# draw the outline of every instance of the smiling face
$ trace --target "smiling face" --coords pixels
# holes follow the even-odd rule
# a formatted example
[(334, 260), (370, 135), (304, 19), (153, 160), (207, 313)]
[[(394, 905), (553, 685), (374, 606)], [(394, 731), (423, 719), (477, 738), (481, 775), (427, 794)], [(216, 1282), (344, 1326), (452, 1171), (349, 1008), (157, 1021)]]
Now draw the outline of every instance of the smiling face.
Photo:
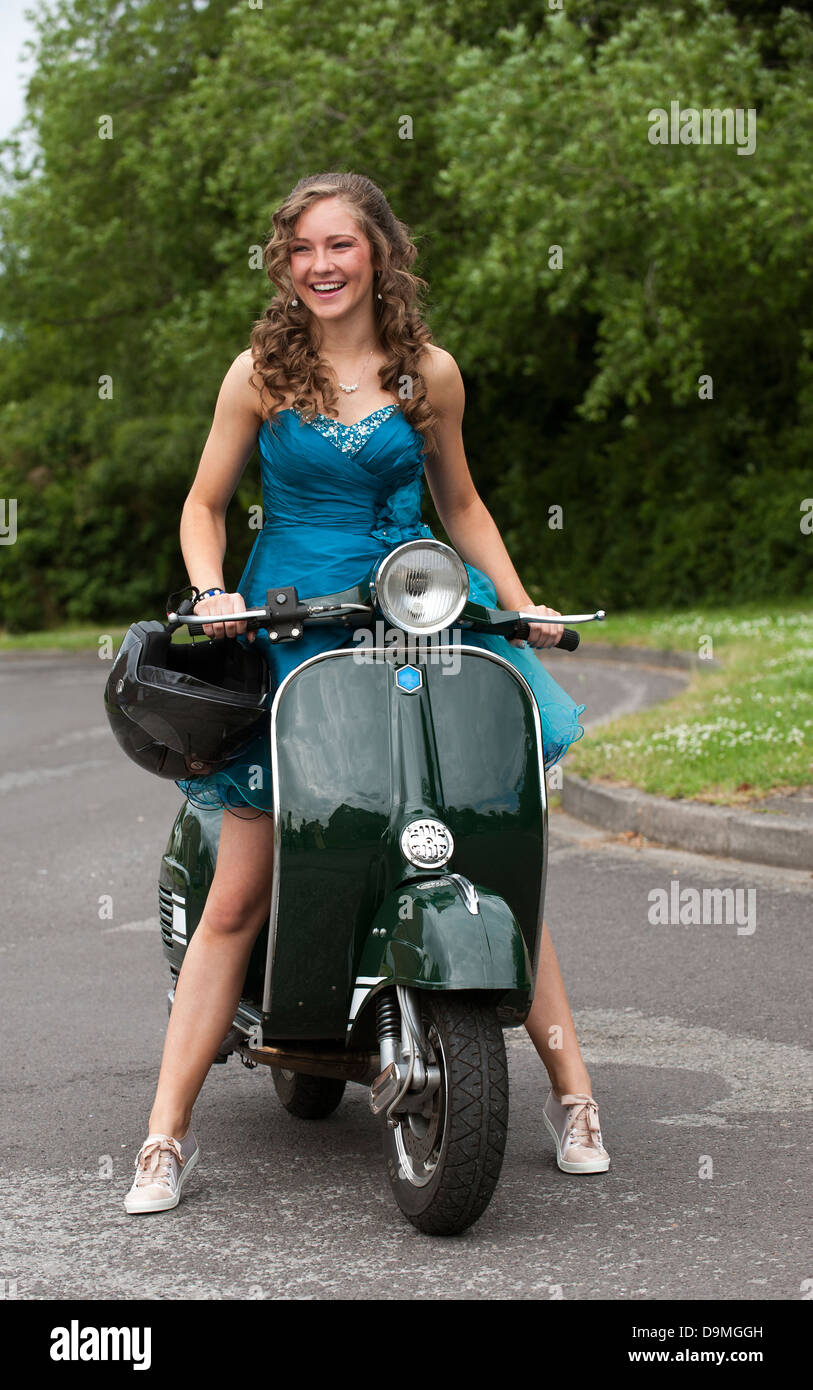
[(371, 245), (354, 220), (347, 206), (340, 197), (322, 198), (300, 216), (296, 225), (296, 235), (289, 245), (289, 266), (294, 293), (317, 318), (327, 320), (338, 319), (362, 304), (369, 305), (374, 283)]

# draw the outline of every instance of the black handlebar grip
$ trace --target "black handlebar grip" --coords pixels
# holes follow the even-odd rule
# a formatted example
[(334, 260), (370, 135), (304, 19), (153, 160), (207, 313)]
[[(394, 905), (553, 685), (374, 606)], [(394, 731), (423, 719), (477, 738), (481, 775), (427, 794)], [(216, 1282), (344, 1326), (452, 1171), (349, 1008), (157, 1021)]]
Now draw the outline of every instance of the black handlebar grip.
[[(561, 638), (558, 643), (554, 644), (557, 648), (569, 651), (575, 650), (580, 645), (581, 634), (576, 630), (565, 627)], [(519, 639), (527, 640), (530, 630), (530, 624), (524, 621), (519, 621), (516, 626), (514, 636)]]

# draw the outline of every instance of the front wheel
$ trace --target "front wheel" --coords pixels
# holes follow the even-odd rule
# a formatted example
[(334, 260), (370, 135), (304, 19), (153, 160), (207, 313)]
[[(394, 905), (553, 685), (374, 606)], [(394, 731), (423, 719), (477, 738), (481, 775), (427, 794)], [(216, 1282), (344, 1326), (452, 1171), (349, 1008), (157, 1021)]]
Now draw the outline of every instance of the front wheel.
[(480, 1002), (477, 995), (418, 992), (430, 1065), (437, 1064), (442, 1077), (431, 1101), (431, 1114), (402, 1112), (394, 1129), (384, 1123), (384, 1150), (388, 1174), (397, 1204), (412, 1225), (428, 1235), (451, 1235), (463, 1232), (482, 1215), (496, 1187), (503, 1160), (508, 1128), (508, 1076), (503, 1032), (494, 1007)]

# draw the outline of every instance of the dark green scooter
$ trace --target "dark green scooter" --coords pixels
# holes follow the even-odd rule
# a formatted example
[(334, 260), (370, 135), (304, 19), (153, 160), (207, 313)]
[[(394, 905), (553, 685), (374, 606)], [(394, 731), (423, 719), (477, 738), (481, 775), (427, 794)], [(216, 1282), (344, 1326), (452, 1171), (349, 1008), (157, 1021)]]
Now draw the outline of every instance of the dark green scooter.
[[(547, 805), (540, 718), (529, 686), (511, 662), (466, 640), (466, 629), (520, 638), (529, 632), (523, 615), (470, 602), (467, 569), (452, 548), (432, 539), (397, 546), (359, 584), (344, 592), (300, 601), (294, 588), (269, 591), (267, 607), (232, 616), (266, 628), (272, 641), (296, 641), (310, 623), (344, 624), (348, 644), (312, 657), (280, 682), (270, 712), (275, 864), (269, 921), (254, 943), (241, 1001), (218, 1062), (237, 1052), (246, 1066), (268, 1065), (284, 1108), (301, 1119), (324, 1119), (338, 1106), (348, 1080), (370, 1087), (370, 1109), (381, 1118), (388, 1175), (398, 1207), (419, 1231), (439, 1235), (459, 1234), (482, 1215), (497, 1184), (507, 1136), (508, 1084), (503, 1028), (522, 1025), (532, 1004), (544, 903), (547, 856)], [(198, 811), (186, 801), (176, 819), (162, 863), (159, 886), (161, 933), (174, 984), (213, 879), (222, 810)], [(169, 627), (203, 625), (181, 607), (169, 616)], [(580, 635), (567, 627), (558, 646), (574, 650)], [(565, 617), (569, 622), (605, 617), (602, 611)]]

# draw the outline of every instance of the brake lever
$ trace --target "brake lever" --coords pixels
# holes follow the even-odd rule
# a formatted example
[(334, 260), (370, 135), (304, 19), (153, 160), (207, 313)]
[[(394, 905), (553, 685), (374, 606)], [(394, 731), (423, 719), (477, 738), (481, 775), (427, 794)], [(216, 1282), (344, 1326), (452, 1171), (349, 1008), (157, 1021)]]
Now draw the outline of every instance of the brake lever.
[(597, 610), (593, 613), (581, 614), (563, 614), (551, 617), (522, 612), (517, 612), (514, 616), (529, 623), (555, 623), (580, 622), (597, 620), (602, 621), (606, 618), (606, 610)]
[[(530, 626), (532, 622), (562, 623), (580, 621), (605, 620), (605, 610), (598, 610), (593, 614), (546, 616), (520, 612), (513, 637), (528, 640), (530, 633)], [(558, 641), (552, 644), (554, 648), (567, 651), (575, 651), (580, 644), (581, 634), (573, 629), (565, 626), (562, 635)]]

